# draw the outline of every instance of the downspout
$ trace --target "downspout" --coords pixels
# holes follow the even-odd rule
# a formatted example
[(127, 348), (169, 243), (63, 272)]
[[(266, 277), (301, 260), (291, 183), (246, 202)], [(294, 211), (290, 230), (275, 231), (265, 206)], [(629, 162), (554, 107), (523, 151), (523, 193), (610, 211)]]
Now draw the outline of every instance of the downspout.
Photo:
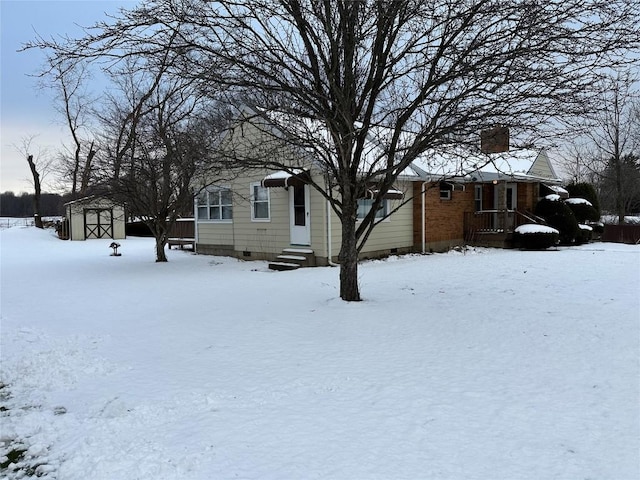
[(198, 254), (197, 253), (199, 236), (198, 238), (198, 203), (197, 196), (194, 196), (194, 202), (193, 200), (194, 210), (194, 253)]
[(426, 254), (426, 228), (425, 224), (426, 220), (426, 211), (425, 213), (426, 205), (426, 188), (427, 182), (422, 182), (421, 201), (421, 230), (422, 250), (422, 254)]
[(68, 228), (68, 232), (69, 240), (73, 240), (72, 231), (72, 207), (70, 204), (67, 208), (67, 216)]
[(329, 197), (329, 183), (327, 178), (325, 178), (325, 182), (327, 187), (326, 214), (326, 221), (327, 247), (327, 262), (329, 266), (336, 267), (340, 265), (332, 261), (332, 240), (331, 217), (331, 213), (332, 211), (328, 197)]

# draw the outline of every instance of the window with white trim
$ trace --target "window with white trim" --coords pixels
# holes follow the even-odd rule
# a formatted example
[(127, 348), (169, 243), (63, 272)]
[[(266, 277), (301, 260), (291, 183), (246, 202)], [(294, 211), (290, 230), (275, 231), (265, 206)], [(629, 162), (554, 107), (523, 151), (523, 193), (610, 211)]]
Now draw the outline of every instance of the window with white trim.
[(197, 210), (198, 220), (225, 221), (231, 221), (233, 216), (232, 213), (233, 209), (232, 204), (232, 192), (229, 188), (217, 187), (212, 187), (201, 192), (197, 197)]
[(474, 207), (476, 212), (478, 212), (482, 210), (482, 201), (483, 191), (483, 187), (480, 183), (480, 185), (475, 185), (474, 190)]
[(446, 182), (440, 182), (440, 199), (443, 200), (451, 200), (453, 187), (452, 185)]
[(251, 200), (251, 217), (252, 221), (270, 221), (270, 196), (269, 189), (262, 186), (260, 182), (251, 183), (250, 202)]
[[(357, 215), (357, 220), (362, 220), (368, 214), (371, 209), (373, 205), (373, 199), (366, 199), (362, 198), (357, 200), (358, 204)], [(389, 208), (388, 207), (388, 200), (383, 200), (380, 205), (375, 215), (375, 219), (382, 219), (388, 215)]]

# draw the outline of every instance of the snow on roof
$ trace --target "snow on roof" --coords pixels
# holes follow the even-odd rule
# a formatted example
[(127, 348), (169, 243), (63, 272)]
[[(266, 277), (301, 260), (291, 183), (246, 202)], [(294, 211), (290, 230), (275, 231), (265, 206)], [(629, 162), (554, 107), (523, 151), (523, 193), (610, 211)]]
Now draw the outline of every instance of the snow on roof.
[(584, 204), (589, 206), (593, 206), (592, 203), (585, 199), (581, 198), (568, 198), (564, 200), (566, 201), (564, 202), (576, 205), (579, 204)]
[(298, 168), (296, 168), (291, 170), (291, 172), (282, 170), (274, 172), (265, 176), (264, 180), (287, 179), (294, 175), (298, 175), (304, 172), (306, 170)]
[(563, 196), (561, 195), (568, 196), (569, 192), (564, 188), (558, 185), (544, 185), (548, 188), (553, 191), (557, 194)]
[[(541, 177), (532, 173), (532, 167), (542, 152), (534, 149), (514, 149), (507, 152), (491, 154), (484, 154), (456, 144), (451, 144), (425, 151), (400, 173), (399, 178), (433, 180), (452, 178), (468, 179), (475, 181), (488, 181), (510, 179), (525, 181), (558, 180), (551, 178)], [(329, 143), (330, 135), (325, 125), (319, 120), (298, 117), (287, 113), (257, 109), (260, 114), (269, 119), (278, 129), (303, 139), (311, 137), (316, 141), (324, 142), (326, 147), (322, 149), (325, 154), (332, 151), (334, 147)], [(360, 170), (363, 175), (374, 175), (385, 172), (389, 169), (386, 145), (394, 133), (393, 129), (373, 125), (369, 130), (364, 146)], [(399, 149), (397, 153), (399, 158), (402, 154), (402, 147), (411, 147), (413, 140), (412, 133), (401, 134)]]
[(501, 153), (491, 154), (485, 154), (456, 146), (450, 146), (438, 152), (429, 150), (413, 163), (423, 171), (426, 176), (435, 177), (465, 177), (475, 181), (487, 181), (511, 179), (524, 181), (557, 180), (537, 175), (532, 173), (532, 167), (540, 155), (540, 151), (532, 149), (516, 149)]
[(560, 195), (556, 194), (550, 194), (544, 197), (544, 198), (551, 201), (560, 201), (561, 199)]
[(583, 224), (578, 224), (578, 227), (582, 230), (588, 231), (592, 231), (594, 229), (591, 226)]
[(529, 174), (533, 164), (539, 155), (539, 151), (531, 149), (520, 149), (518, 150), (511, 150), (507, 152), (493, 154), (489, 154), (490, 162), (486, 166), (482, 168), (482, 171), (509, 174)]
[(515, 230), (516, 233), (524, 234), (537, 233), (554, 233), (559, 234), (559, 231), (557, 229), (543, 225), (535, 224), (525, 224), (517, 227)]
[(450, 146), (439, 150), (433, 149), (427, 150), (412, 162), (412, 166), (420, 172), (422, 176), (426, 178), (437, 179), (457, 177), (464, 177), (487, 163), (487, 159), (481, 159), (474, 155), (468, 150), (455, 146)]

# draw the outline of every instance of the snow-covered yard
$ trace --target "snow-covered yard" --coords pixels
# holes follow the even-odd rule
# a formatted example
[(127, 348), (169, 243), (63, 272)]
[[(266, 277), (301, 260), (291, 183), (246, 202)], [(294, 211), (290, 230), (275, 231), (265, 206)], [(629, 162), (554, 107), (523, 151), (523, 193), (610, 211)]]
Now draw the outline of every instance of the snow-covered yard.
[(482, 480), (549, 479), (637, 480), (640, 476), (640, 246), (598, 243), (546, 252), (483, 250), (427, 256), (408, 256), (361, 264), (361, 285), (365, 302), (347, 304), (338, 299), (338, 271), (330, 267), (271, 273), (264, 262), (246, 262), (170, 250), (168, 264), (154, 264), (153, 239), (130, 238), (120, 242), (122, 257), (110, 257), (109, 241), (64, 242), (37, 228), (15, 227), (1, 230), (2, 402), (2, 453), (25, 450), (18, 462), (0, 472), (0, 477), (19, 478), (26, 470), (57, 480), (370, 479)]

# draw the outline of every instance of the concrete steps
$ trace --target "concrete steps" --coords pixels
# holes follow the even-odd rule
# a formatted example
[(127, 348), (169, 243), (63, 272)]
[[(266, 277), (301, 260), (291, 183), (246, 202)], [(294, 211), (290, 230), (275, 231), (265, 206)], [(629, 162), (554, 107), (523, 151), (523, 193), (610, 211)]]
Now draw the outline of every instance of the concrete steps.
[(294, 270), (303, 267), (311, 267), (316, 266), (314, 251), (310, 249), (294, 248), (286, 248), (281, 252), (283, 253), (276, 258), (276, 261), (269, 263), (269, 269), (280, 271)]

